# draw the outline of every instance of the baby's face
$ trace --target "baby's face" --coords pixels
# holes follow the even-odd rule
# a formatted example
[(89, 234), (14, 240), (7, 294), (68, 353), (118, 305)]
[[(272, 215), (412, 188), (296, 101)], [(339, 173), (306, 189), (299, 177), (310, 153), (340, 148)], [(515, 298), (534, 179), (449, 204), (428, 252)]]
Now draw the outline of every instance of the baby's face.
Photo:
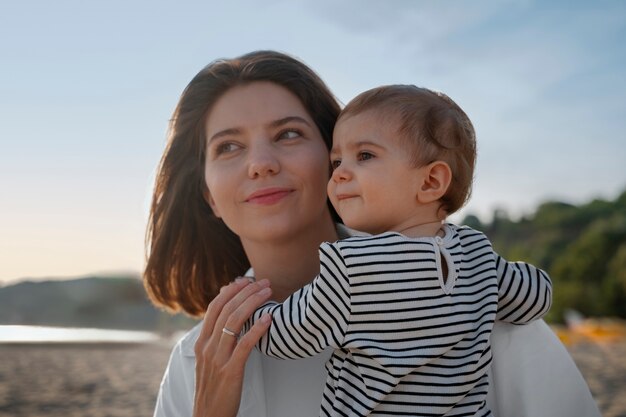
[(405, 223), (413, 219), (417, 204), (417, 188), (424, 174), (423, 169), (412, 165), (410, 151), (404, 147), (397, 133), (398, 127), (393, 121), (385, 120), (373, 111), (366, 112), (339, 119), (334, 131), (333, 146), (330, 155), (333, 173), (328, 185), (328, 195), (335, 208), (348, 227), (374, 234), (386, 231), (400, 231)]

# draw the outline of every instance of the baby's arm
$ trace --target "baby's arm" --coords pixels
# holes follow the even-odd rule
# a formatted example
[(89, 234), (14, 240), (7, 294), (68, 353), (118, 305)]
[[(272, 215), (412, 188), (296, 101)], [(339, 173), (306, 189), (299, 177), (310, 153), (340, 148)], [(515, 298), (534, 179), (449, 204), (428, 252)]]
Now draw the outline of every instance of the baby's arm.
[(272, 323), (267, 333), (262, 337), (257, 346), (263, 353), (277, 358), (292, 359), (313, 356), (330, 346), (338, 348), (342, 345), (350, 312), (350, 290), (344, 262), (336, 245), (324, 243), (320, 248), (320, 275), (315, 278), (312, 283), (304, 287), (289, 297), (281, 305), (275, 302), (267, 303), (256, 311), (251, 319), (254, 323), (264, 314), (269, 312), (272, 316)]
[(496, 253), (496, 266), (498, 277), (499, 293), (498, 310), (496, 318), (499, 320), (516, 324), (524, 324), (542, 317), (549, 311), (552, 301), (552, 283), (546, 272), (534, 266), (524, 262), (508, 262)]

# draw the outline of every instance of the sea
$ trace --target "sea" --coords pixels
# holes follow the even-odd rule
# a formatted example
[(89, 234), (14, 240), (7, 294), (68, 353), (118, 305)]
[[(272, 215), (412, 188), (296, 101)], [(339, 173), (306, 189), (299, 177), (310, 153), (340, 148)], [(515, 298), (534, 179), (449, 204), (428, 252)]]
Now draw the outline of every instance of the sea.
[(55, 327), (23, 325), (0, 325), (0, 344), (21, 343), (146, 343), (159, 341), (160, 337), (158, 334), (146, 331), (120, 330), (89, 328), (77, 328)]

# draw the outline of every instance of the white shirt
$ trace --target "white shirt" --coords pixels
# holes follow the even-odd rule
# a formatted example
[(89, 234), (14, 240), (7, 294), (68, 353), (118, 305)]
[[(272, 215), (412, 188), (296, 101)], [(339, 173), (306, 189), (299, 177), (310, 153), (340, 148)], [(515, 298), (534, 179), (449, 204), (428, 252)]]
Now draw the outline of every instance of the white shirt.
[[(487, 403), (496, 417), (601, 417), (587, 386), (567, 351), (549, 327), (541, 320), (522, 326), (496, 322), (492, 335), (492, 349), (493, 359), (490, 375), (491, 380)], [(315, 357), (299, 360), (280, 360), (267, 357), (253, 349), (246, 366), (241, 403), (238, 417), (300, 417), (318, 416), (321, 396), (326, 376), (324, 365), (333, 350), (328, 350)], [(200, 323), (183, 337), (174, 347), (160, 387), (154, 417), (192, 417), (195, 379), (195, 358), (193, 348), (200, 332)]]
[[(601, 417), (598, 409), (585, 382), (565, 348), (544, 321), (540, 320), (521, 326), (496, 321), (491, 336), (492, 358), (487, 404), (495, 417)], [(321, 398), (326, 378), (325, 364), (332, 352), (331, 348), (312, 358), (296, 360), (280, 360), (263, 355), (255, 349), (251, 353), (246, 364), (243, 388), (238, 417), (296, 417), (318, 416)], [(160, 386), (154, 413), (154, 417), (192, 417), (193, 405), (195, 383), (195, 359), (194, 346), (201, 330), (201, 322), (181, 338), (173, 349)]]

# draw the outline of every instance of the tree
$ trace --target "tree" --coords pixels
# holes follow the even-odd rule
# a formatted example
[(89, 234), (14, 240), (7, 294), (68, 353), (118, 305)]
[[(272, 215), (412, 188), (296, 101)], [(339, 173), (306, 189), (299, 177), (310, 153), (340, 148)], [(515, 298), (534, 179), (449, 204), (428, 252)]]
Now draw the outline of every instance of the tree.
[[(516, 221), (511, 220), (504, 210), (496, 210), (491, 224), (481, 224), (483, 230), (491, 240), (495, 250), (507, 259), (527, 261), (549, 272), (554, 284), (554, 303), (548, 318), (561, 321), (563, 309), (574, 308), (587, 315), (615, 315), (626, 319), (626, 190), (613, 201), (597, 199), (578, 206), (562, 202), (545, 202), (538, 207), (534, 214)], [(473, 227), (478, 226), (479, 220), (467, 216)]]

